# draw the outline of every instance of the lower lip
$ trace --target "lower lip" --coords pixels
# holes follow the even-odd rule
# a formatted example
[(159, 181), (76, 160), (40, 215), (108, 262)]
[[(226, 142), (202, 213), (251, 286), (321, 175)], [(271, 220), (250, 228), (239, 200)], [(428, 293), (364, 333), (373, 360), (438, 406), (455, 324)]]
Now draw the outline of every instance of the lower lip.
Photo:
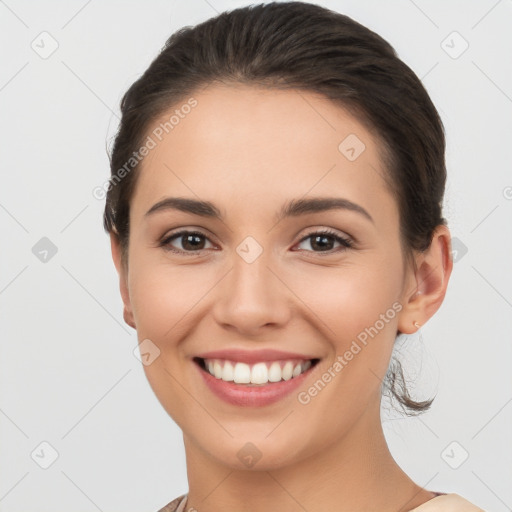
[(290, 394), (301, 385), (315, 366), (310, 367), (307, 371), (298, 376), (285, 381), (271, 383), (261, 386), (240, 385), (218, 379), (213, 376), (208, 372), (204, 370), (196, 363), (194, 363), (208, 387), (216, 396), (233, 405), (249, 407), (259, 407), (272, 404)]

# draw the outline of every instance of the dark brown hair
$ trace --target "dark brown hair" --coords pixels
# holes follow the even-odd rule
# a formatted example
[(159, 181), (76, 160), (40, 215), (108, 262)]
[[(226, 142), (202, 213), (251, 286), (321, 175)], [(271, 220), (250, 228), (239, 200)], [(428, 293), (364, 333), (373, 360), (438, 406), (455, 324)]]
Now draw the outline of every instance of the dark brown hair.
[[(110, 156), (111, 176), (107, 193), (104, 220), (105, 230), (118, 236), (122, 248), (123, 262), (127, 263), (130, 203), (137, 180), (138, 163), (130, 158), (142, 146), (152, 124), (172, 107), (213, 82), (239, 83), (270, 88), (302, 90), (321, 94), (349, 111), (373, 133), (379, 142), (386, 173), (384, 177), (397, 203), (400, 215), (400, 236), (404, 255), (411, 263), (414, 251), (424, 251), (430, 246), (435, 228), (447, 222), (442, 216), (442, 205), (446, 178), (444, 129), (437, 111), (418, 77), (398, 56), (390, 44), (377, 34), (345, 15), (305, 2), (275, 2), (245, 7), (225, 12), (194, 27), (185, 27), (174, 33), (144, 73), (125, 93), (121, 102), (122, 117)], [(409, 397), (400, 362), (393, 360), (386, 376), (385, 386), (409, 414), (420, 413), (429, 408), (434, 399), (418, 402)]]

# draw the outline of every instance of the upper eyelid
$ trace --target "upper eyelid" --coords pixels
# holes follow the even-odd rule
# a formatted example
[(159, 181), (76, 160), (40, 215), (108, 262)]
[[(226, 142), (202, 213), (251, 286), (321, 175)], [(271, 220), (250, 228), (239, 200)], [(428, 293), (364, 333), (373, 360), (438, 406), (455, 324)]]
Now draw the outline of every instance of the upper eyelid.
[(179, 229), (179, 228), (175, 231), (168, 233), (164, 234), (161, 238), (161, 242), (164, 242), (174, 238), (179, 238), (180, 236), (184, 236), (188, 234), (198, 234), (205, 237), (213, 243), (218, 243), (211, 240), (217, 238), (205, 232), (202, 228), (197, 228), (191, 227), (193, 228), (187, 228)]

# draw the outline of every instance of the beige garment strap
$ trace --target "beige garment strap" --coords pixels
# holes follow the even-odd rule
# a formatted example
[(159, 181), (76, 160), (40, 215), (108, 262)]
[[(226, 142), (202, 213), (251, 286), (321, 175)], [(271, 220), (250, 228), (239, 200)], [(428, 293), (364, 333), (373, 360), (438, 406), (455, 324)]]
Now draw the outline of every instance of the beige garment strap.
[[(184, 512), (187, 500), (188, 495), (181, 495), (173, 500), (165, 506), (157, 512)], [(192, 512), (194, 511), (189, 511)]]
[[(459, 495), (454, 493), (442, 495), (432, 499), (410, 511), (411, 512), (486, 512), (486, 511), (471, 503)], [(172, 510), (178, 512), (190, 512), (185, 509), (187, 502), (187, 495), (185, 495), (179, 503), (176, 509), (174, 509), (175, 503)], [(160, 512), (164, 512), (163, 508)]]
[(409, 512), (486, 512), (486, 511), (471, 503), (459, 495), (454, 493), (443, 495), (431, 499), (418, 507), (414, 508)]
[(185, 512), (185, 508), (187, 501), (188, 495), (185, 495), (181, 502), (176, 510), (176, 512)]

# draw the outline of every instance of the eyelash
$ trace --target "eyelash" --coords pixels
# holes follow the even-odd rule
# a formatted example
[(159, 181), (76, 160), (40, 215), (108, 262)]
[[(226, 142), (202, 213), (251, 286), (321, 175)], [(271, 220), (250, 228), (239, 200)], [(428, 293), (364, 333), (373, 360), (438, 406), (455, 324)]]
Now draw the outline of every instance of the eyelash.
[[(305, 251), (308, 252), (312, 252), (321, 255), (330, 255), (353, 248), (353, 242), (349, 239), (341, 236), (337, 233), (329, 229), (325, 229), (318, 231), (313, 231), (302, 238), (298, 243), (299, 244), (314, 236), (327, 236), (332, 237), (335, 241), (340, 243), (344, 247), (340, 247), (326, 251)], [(202, 249), (195, 251), (185, 251), (174, 248), (169, 245), (172, 240), (177, 239), (186, 235), (194, 235), (206, 238), (208, 238), (204, 233), (197, 231), (182, 230), (176, 233), (174, 233), (166, 237), (159, 242), (159, 246), (165, 248), (165, 250), (178, 254), (185, 254), (188, 256), (198, 255), (206, 249)]]

